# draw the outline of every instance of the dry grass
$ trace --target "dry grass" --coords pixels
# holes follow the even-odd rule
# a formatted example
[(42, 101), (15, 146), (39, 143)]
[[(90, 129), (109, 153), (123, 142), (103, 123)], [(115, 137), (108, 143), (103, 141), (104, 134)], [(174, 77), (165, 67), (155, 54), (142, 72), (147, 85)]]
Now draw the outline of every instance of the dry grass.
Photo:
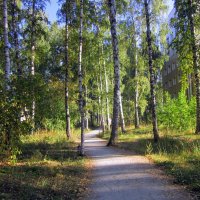
[(89, 173), (90, 169), (89, 161), (85, 158), (77, 156), (76, 145), (73, 141), (66, 141), (65, 134), (62, 132), (39, 132), (30, 136), (26, 136), (22, 138), (22, 147), (21, 145), (22, 152), (17, 161), (13, 162), (8, 161), (0, 163), (0, 199), (18, 199), (22, 200), (33, 199), (81, 199), (87, 192), (87, 187), (89, 180)]

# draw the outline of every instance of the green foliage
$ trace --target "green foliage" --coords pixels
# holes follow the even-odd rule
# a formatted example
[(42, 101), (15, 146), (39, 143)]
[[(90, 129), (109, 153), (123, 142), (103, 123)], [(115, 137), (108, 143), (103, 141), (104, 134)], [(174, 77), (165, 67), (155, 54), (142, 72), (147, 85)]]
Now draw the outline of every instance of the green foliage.
[(30, 126), (28, 121), (21, 121), (22, 111), (22, 106), (24, 102), (22, 101), (21, 96), (22, 94), (19, 95), (18, 90), (18, 85), (15, 79), (14, 78), (10, 84), (10, 88), (9, 90), (5, 90), (5, 86), (1, 83), (0, 88), (0, 100), (1, 98), (0, 105), (0, 122), (1, 120), (0, 127), (0, 150), (3, 152), (8, 153), (9, 158), (11, 155), (11, 159), (15, 157), (19, 152), (18, 147), (20, 143), (20, 138), (19, 140), (20, 135), (30, 131)]
[(158, 117), (161, 124), (168, 128), (178, 130), (180, 131), (189, 129), (194, 128), (195, 124), (195, 99), (193, 96), (192, 98), (189, 102), (184, 92), (180, 92), (177, 99), (173, 98), (172, 98), (167, 94), (165, 94), (165, 101), (164, 105), (160, 105), (158, 108)]

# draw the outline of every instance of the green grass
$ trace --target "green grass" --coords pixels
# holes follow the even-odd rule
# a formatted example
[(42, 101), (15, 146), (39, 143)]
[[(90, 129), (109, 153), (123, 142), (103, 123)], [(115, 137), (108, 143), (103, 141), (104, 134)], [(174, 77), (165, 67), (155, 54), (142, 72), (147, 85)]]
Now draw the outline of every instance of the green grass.
[[(155, 163), (162, 168), (169, 174), (175, 176), (175, 182), (181, 184), (188, 185), (191, 189), (199, 194), (200, 192), (200, 135), (196, 135), (191, 132), (193, 131), (183, 132), (179, 132), (163, 129), (165, 128), (160, 128), (160, 141), (155, 145), (153, 141), (151, 127), (147, 126), (139, 129), (134, 129), (133, 127), (129, 127), (127, 133), (123, 134), (120, 133), (118, 139), (118, 147), (132, 151), (133, 151), (142, 155), (145, 155)], [(109, 133), (105, 133), (103, 137), (107, 140), (109, 136)]]
[(76, 147), (78, 145), (73, 142), (76, 137), (72, 140), (68, 142), (63, 132), (39, 132), (33, 135), (22, 137), (22, 145), (21, 143), (22, 154), (18, 156), (18, 160), (6, 161), (0, 162), (0, 199), (18, 199), (22, 200), (35, 199), (81, 199), (87, 192), (87, 186), (89, 178), (89, 167), (90, 169), (89, 161), (85, 158), (77, 156)]

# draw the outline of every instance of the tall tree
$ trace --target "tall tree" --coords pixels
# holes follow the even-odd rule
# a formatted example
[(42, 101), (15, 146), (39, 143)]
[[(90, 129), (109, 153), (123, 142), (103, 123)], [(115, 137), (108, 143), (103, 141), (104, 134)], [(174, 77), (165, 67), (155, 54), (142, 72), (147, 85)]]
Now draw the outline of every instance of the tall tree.
[(79, 65), (78, 69), (79, 87), (79, 107), (81, 119), (81, 142), (80, 151), (80, 155), (84, 155), (84, 121), (85, 123), (84, 117), (85, 119), (84, 115), (83, 94), (83, 81), (82, 64), (82, 55), (83, 37), (83, 0), (80, 0), (80, 20), (79, 37)]
[(18, 38), (19, 32), (18, 22), (19, 14), (19, 9), (17, 3), (18, 3), (17, 0), (13, 0), (12, 5), (12, 24), (13, 28), (14, 44), (14, 49), (15, 53), (14, 58), (15, 56), (15, 60), (14, 64), (15, 63), (18, 74), (18, 76), (21, 76), (22, 74), (22, 65), (20, 63), (20, 57), (19, 40), (19, 36)]
[(150, 82), (150, 86), (151, 102), (151, 106), (152, 120), (153, 128), (154, 142), (158, 142), (159, 138), (158, 129), (157, 121), (156, 106), (155, 88), (155, 70), (153, 67), (153, 58), (152, 41), (150, 25), (150, 21), (149, 6), (149, 2), (148, 0), (144, 0), (145, 11), (146, 21), (146, 26), (147, 30), (146, 33), (148, 49), (149, 64)]
[(66, 120), (66, 133), (68, 140), (71, 136), (70, 125), (70, 121), (69, 104), (69, 72), (69, 60), (68, 56), (69, 36), (68, 17), (69, 8), (68, 1), (69, 0), (66, 0), (65, 5), (66, 3), (65, 14), (65, 66), (66, 64), (65, 71), (65, 104)]
[[(46, 33), (43, 29), (42, 23), (46, 21), (47, 23), (47, 20), (45, 16), (44, 11), (46, 7), (46, 3), (50, 1), (48, 0), (23, 0), (24, 11), (25, 15), (26, 27), (24, 31), (24, 35), (28, 35), (27, 41), (29, 42), (28, 47), (30, 51), (31, 58), (30, 59), (30, 69), (29, 69), (31, 77), (35, 77), (35, 68), (36, 48), (37, 44), (36, 43), (39, 38), (42, 38), (40, 37)], [(33, 131), (35, 128), (35, 116), (36, 102), (35, 98), (34, 89), (32, 91), (32, 98), (33, 96), (32, 103), (30, 111), (31, 110), (32, 125)]]
[(199, 134), (200, 134), (200, 67), (198, 62), (197, 49), (196, 39), (195, 32), (194, 16), (196, 13), (196, 9), (195, 2), (191, 0), (188, 0), (188, 7), (189, 11), (186, 13), (188, 13), (189, 25), (191, 37), (191, 43), (193, 59), (193, 68), (195, 73), (196, 89), (196, 133)]
[(6, 84), (6, 88), (9, 89), (10, 76), (11, 72), (11, 67), (10, 58), (9, 47), (8, 30), (8, 9), (7, 0), (3, 0), (3, 18), (4, 34), (4, 44), (5, 60), (5, 74)]
[[(10, 58), (9, 47), (8, 30), (8, 9), (7, 0), (3, 0), (3, 17), (4, 37), (4, 44), (5, 62), (5, 87), (8, 92), (10, 89), (10, 81), (11, 67)], [(7, 124), (5, 125), (6, 129), (6, 138), (5, 143), (6, 141), (6, 146), (9, 147), (10, 145), (11, 136), (11, 132), (10, 129), (9, 124)], [(8, 97), (7, 100), (8, 102)]]
[[(107, 129), (110, 130), (110, 119), (109, 104), (109, 100), (108, 96), (109, 90), (108, 80), (107, 73), (105, 65), (105, 59), (103, 59), (103, 63), (104, 77), (105, 83), (106, 97), (106, 117), (107, 125)], [(103, 54), (103, 45), (102, 47), (102, 56)]]
[(135, 79), (136, 77), (135, 88), (134, 102), (135, 112), (135, 128), (139, 128), (140, 124), (139, 117), (139, 98), (138, 83), (137, 77), (138, 75), (138, 68), (137, 70), (138, 66), (138, 59), (137, 50), (136, 48), (135, 59), (136, 64), (135, 69)]
[(120, 69), (119, 56), (118, 43), (116, 25), (116, 5), (115, 0), (108, 0), (109, 16), (110, 24), (110, 28), (112, 40), (113, 57), (114, 67), (114, 92), (113, 107), (113, 111), (112, 126), (111, 135), (109, 141), (107, 145), (109, 146), (111, 145), (115, 145), (118, 134), (119, 113), (120, 99)]

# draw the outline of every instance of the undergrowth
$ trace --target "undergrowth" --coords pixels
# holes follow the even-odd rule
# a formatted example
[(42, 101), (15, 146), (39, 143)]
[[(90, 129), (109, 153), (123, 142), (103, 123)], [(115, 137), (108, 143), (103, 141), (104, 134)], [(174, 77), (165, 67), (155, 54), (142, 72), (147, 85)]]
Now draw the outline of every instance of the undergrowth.
[[(21, 153), (17, 158), (0, 162), (0, 199), (18, 199), (22, 200), (35, 199), (81, 199), (87, 189), (89, 162), (84, 158), (77, 156), (76, 145), (73, 140), (67, 141), (64, 132), (38, 132), (36, 134), (22, 137)], [(75, 136), (78, 133), (74, 133)]]

